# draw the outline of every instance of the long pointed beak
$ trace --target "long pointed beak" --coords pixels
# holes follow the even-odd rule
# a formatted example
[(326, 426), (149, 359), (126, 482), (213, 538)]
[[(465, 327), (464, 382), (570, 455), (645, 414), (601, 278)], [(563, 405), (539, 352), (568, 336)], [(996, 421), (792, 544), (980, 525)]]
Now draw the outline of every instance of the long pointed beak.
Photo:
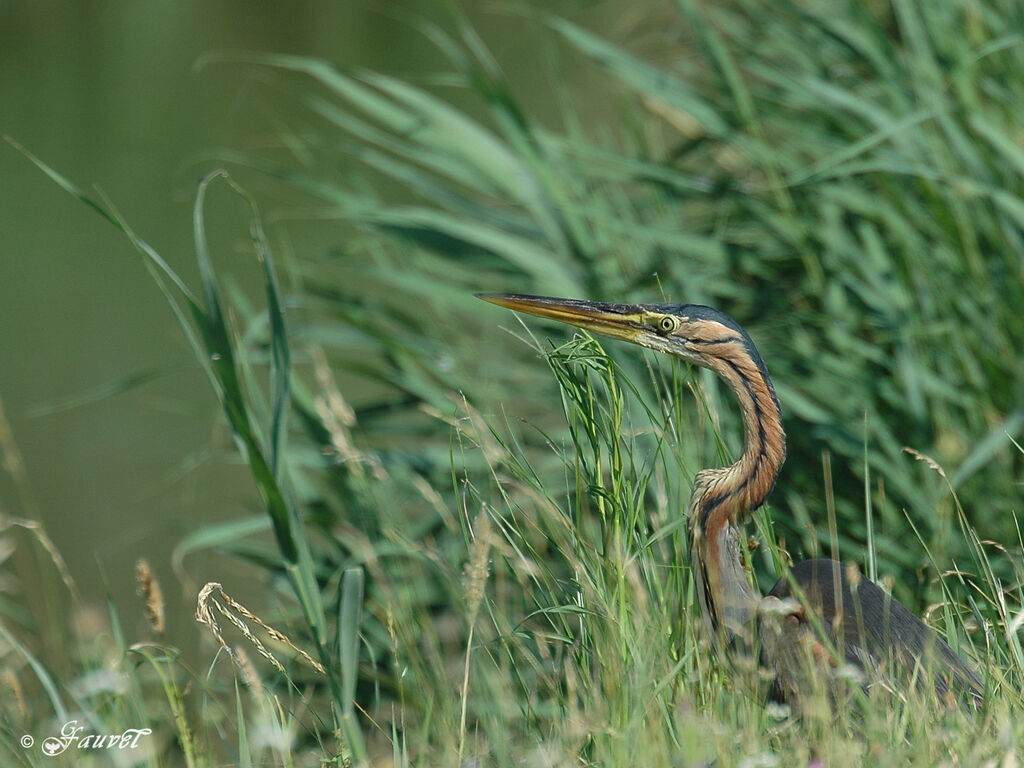
[(585, 301), (573, 299), (514, 294), (490, 293), (476, 293), (477, 297), (494, 304), (540, 317), (555, 320), (599, 333), (635, 343), (642, 332), (647, 330), (643, 322), (643, 307), (635, 305)]

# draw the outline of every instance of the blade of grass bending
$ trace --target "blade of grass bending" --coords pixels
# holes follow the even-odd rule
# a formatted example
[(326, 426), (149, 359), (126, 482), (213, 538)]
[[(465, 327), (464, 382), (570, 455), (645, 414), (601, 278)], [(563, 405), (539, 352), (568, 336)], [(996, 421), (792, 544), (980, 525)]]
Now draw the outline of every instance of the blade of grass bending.
[(542, 244), (525, 237), (502, 231), (458, 215), (418, 206), (382, 207), (374, 211), (367, 211), (358, 216), (359, 221), (394, 234), (423, 230), (441, 234), (500, 256), (511, 264), (534, 277), (538, 284), (548, 286), (550, 291), (572, 295), (578, 291), (579, 282), (572, 268), (560, 263), (553, 252)]
[(195, 552), (213, 549), (265, 531), (272, 524), (265, 514), (258, 515), (230, 520), (220, 523), (207, 523), (188, 534), (178, 542), (173, 551), (171, 561), (174, 572), (180, 574), (184, 573), (183, 564), (185, 557)]
[(494, 186), (505, 191), (524, 204), (529, 204), (536, 194), (536, 189), (517, 155), (504, 143), (490, 132), (443, 101), (400, 80), (375, 73), (367, 73), (362, 76), (363, 80), (388, 96), (408, 114), (417, 118), (419, 131), (427, 130), (430, 136), (437, 136), (432, 141), (424, 143), (442, 148), (461, 158), (486, 176)]
[[(60, 187), (96, 212), (112, 224), (127, 237), (139, 254), (143, 256), (144, 264), (174, 313), (195, 355), (215, 390), (220, 391), (217, 379), (189, 317), (190, 311), (193, 316), (201, 310), (195, 297), (180, 277), (151, 246), (139, 237), (110, 202), (100, 193), (103, 202), (96, 201), (65, 177), (49, 166), (10, 137), (5, 135), (6, 141), (40, 169)], [(187, 311), (182, 304), (181, 297), (189, 307)]]
[(359, 636), (364, 588), (364, 573), (362, 567), (353, 567), (345, 570), (342, 580), (340, 592), (336, 641), (338, 646), (336, 654), (341, 666), (342, 720), (344, 733), (350, 749), (357, 755), (365, 754), (365, 749), (355, 716), (355, 705), (356, 685), (358, 680)]
[(291, 358), (284, 319), (284, 311), (280, 298), (280, 289), (269, 246), (255, 199), (231, 178), (227, 177), (228, 182), (236, 193), (246, 202), (250, 209), (251, 236), (261, 265), (264, 271), (270, 328), (271, 364), (271, 393), (272, 415), (270, 442), (271, 465), (275, 474), (280, 480), (282, 471), (281, 457), (285, 447), (286, 425), (290, 393)]
[(551, 26), (582, 52), (596, 61), (629, 86), (663, 101), (670, 106), (691, 115), (710, 136), (723, 136), (729, 129), (728, 124), (714, 107), (700, 97), (682, 80), (635, 57), (565, 20), (556, 18), (550, 22)]
[(243, 450), (273, 523), (275, 535), (282, 554), (289, 563), (297, 563), (299, 548), (295, 515), (277, 480), (277, 476), (267, 459), (250, 422), (244, 392), (239, 379), (233, 346), (220, 301), (215, 274), (206, 239), (203, 212), (206, 192), (211, 182), (218, 178), (228, 178), (225, 171), (217, 171), (201, 180), (197, 194), (193, 218), (197, 260), (202, 284), (205, 310), (193, 304), (193, 317), (199, 328), (217, 384), (217, 393), (236, 438)]
[[(115, 211), (91, 198), (72, 182), (45, 163), (11, 137), (5, 135), (4, 139), (14, 148), (34, 164), (61, 188), (88, 206), (128, 236), (137, 249), (147, 257), (148, 263), (155, 266), (169, 278), (185, 298), (191, 303), (194, 299), (191, 293), (180, 277), (156, 252), (153, 248), (139, 238)], [(165, 291), (169, 301), (175, 303), (169, 294)]]
[(4, 623), (0, 620), (0, 635), (9, 645), (17, 650), (26, 661), (32, 669), (48, 697), (58, 720), (62, 723), (69, 721), (69, 716), (55, 684), (47, 671), (40, 661), (33, 656), (25, 646), (21, 644), (15, 636), (9, 631)]
[(66, 397), (53, 399), (30, 406), (25, 414), (32, 418), (54, 415), (110, 399), (120, 394), (134, 390), (150, 382), (166, 376), (172, 369), (168, 368), (149, 368), (135, 371), (109, 380), (97, 386), (78, 391)]

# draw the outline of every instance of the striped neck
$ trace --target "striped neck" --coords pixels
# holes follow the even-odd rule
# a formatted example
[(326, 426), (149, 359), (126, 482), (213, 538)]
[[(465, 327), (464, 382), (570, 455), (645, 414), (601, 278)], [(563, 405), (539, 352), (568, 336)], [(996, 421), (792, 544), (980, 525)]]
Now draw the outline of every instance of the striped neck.
[(744, 539), (742, 525), (748, 515), (762, 504), (771, 491), (785, 458), (785, 440), (779, 404), (766, 369), (744, 351), (719, 350), (719, 355), (706, 364), (728, 383), (739, 401), (745, 426), (745, 447), (740, 459), (727, 467), (705, 470), (697, 474), (689, 505), (689, 513), (693, 528), (693, 554), (700, 565), (700, 590), (705, 611), (714, 625), (723, 629), (729, 637), (745, 632), (753, 618), (760, 597), (751, 586), (742, 555)]

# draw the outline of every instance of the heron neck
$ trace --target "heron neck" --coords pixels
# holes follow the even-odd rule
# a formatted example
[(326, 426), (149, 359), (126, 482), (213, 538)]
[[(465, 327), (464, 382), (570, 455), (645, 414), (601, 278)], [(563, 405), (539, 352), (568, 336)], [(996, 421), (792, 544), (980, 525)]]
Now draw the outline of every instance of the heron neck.
[(705, 470), (697, 474), (690, 502), (690, 518), (693, 523), (694, 553), (701, 565), (703, 580), (701, 591), (705, 608), (712, 619), (730, 635), (744, 631), (754, 617), (759, 596), (751, 586), (742, 555), (744, 538), (742, 524), (750, 513), (761, 505), (772, 489), (785, 457), (785, 440), (779, 404), (766, 370), (747, 355), (738, 355), (734, 358), (716, 359), (712, 367), (731, 387), (740, 404), (745, 427), (745, 450), (736, 462), (724, 468)]

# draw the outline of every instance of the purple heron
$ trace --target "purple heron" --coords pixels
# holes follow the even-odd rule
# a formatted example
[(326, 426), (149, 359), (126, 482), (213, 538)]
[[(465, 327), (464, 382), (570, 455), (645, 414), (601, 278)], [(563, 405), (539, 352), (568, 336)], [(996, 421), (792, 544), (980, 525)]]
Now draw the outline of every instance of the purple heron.
[[(742, 455), (730, 466), (704, 469), (696, 474), (688, 508), (692, 547), (691, 558), (701, 608), (717, 647), (752, 648), (759, 641), (758, 657), (772, 679), (770, 697), (796, 704), (834, 668), (848, 664), (858, 671), (864, 691), (878, 685), (899, 695), (914, 687), (944, 707), (956, 703), (970, 710), (982, 707), (984, 686), (977, 675), (936, 632), (889, 594), (849, 566), (824, 558), (797, 563), (764, 598), (755, 589), (741, 550), (747, 544), (742, 524), (770, 495), (787, 452), (779, 402), (765, 364), (747, 332), (726, 314), (707, 306), (678, 304), (619, 304), (513, 294), (478, 294), (479, 298), (510, 309), (561, 322), (643, 346), (710, 369), (729, 385), (739, 402), (746, 432)], [(823, 686), (831, 695), (836, 689), (835, 676)]]

